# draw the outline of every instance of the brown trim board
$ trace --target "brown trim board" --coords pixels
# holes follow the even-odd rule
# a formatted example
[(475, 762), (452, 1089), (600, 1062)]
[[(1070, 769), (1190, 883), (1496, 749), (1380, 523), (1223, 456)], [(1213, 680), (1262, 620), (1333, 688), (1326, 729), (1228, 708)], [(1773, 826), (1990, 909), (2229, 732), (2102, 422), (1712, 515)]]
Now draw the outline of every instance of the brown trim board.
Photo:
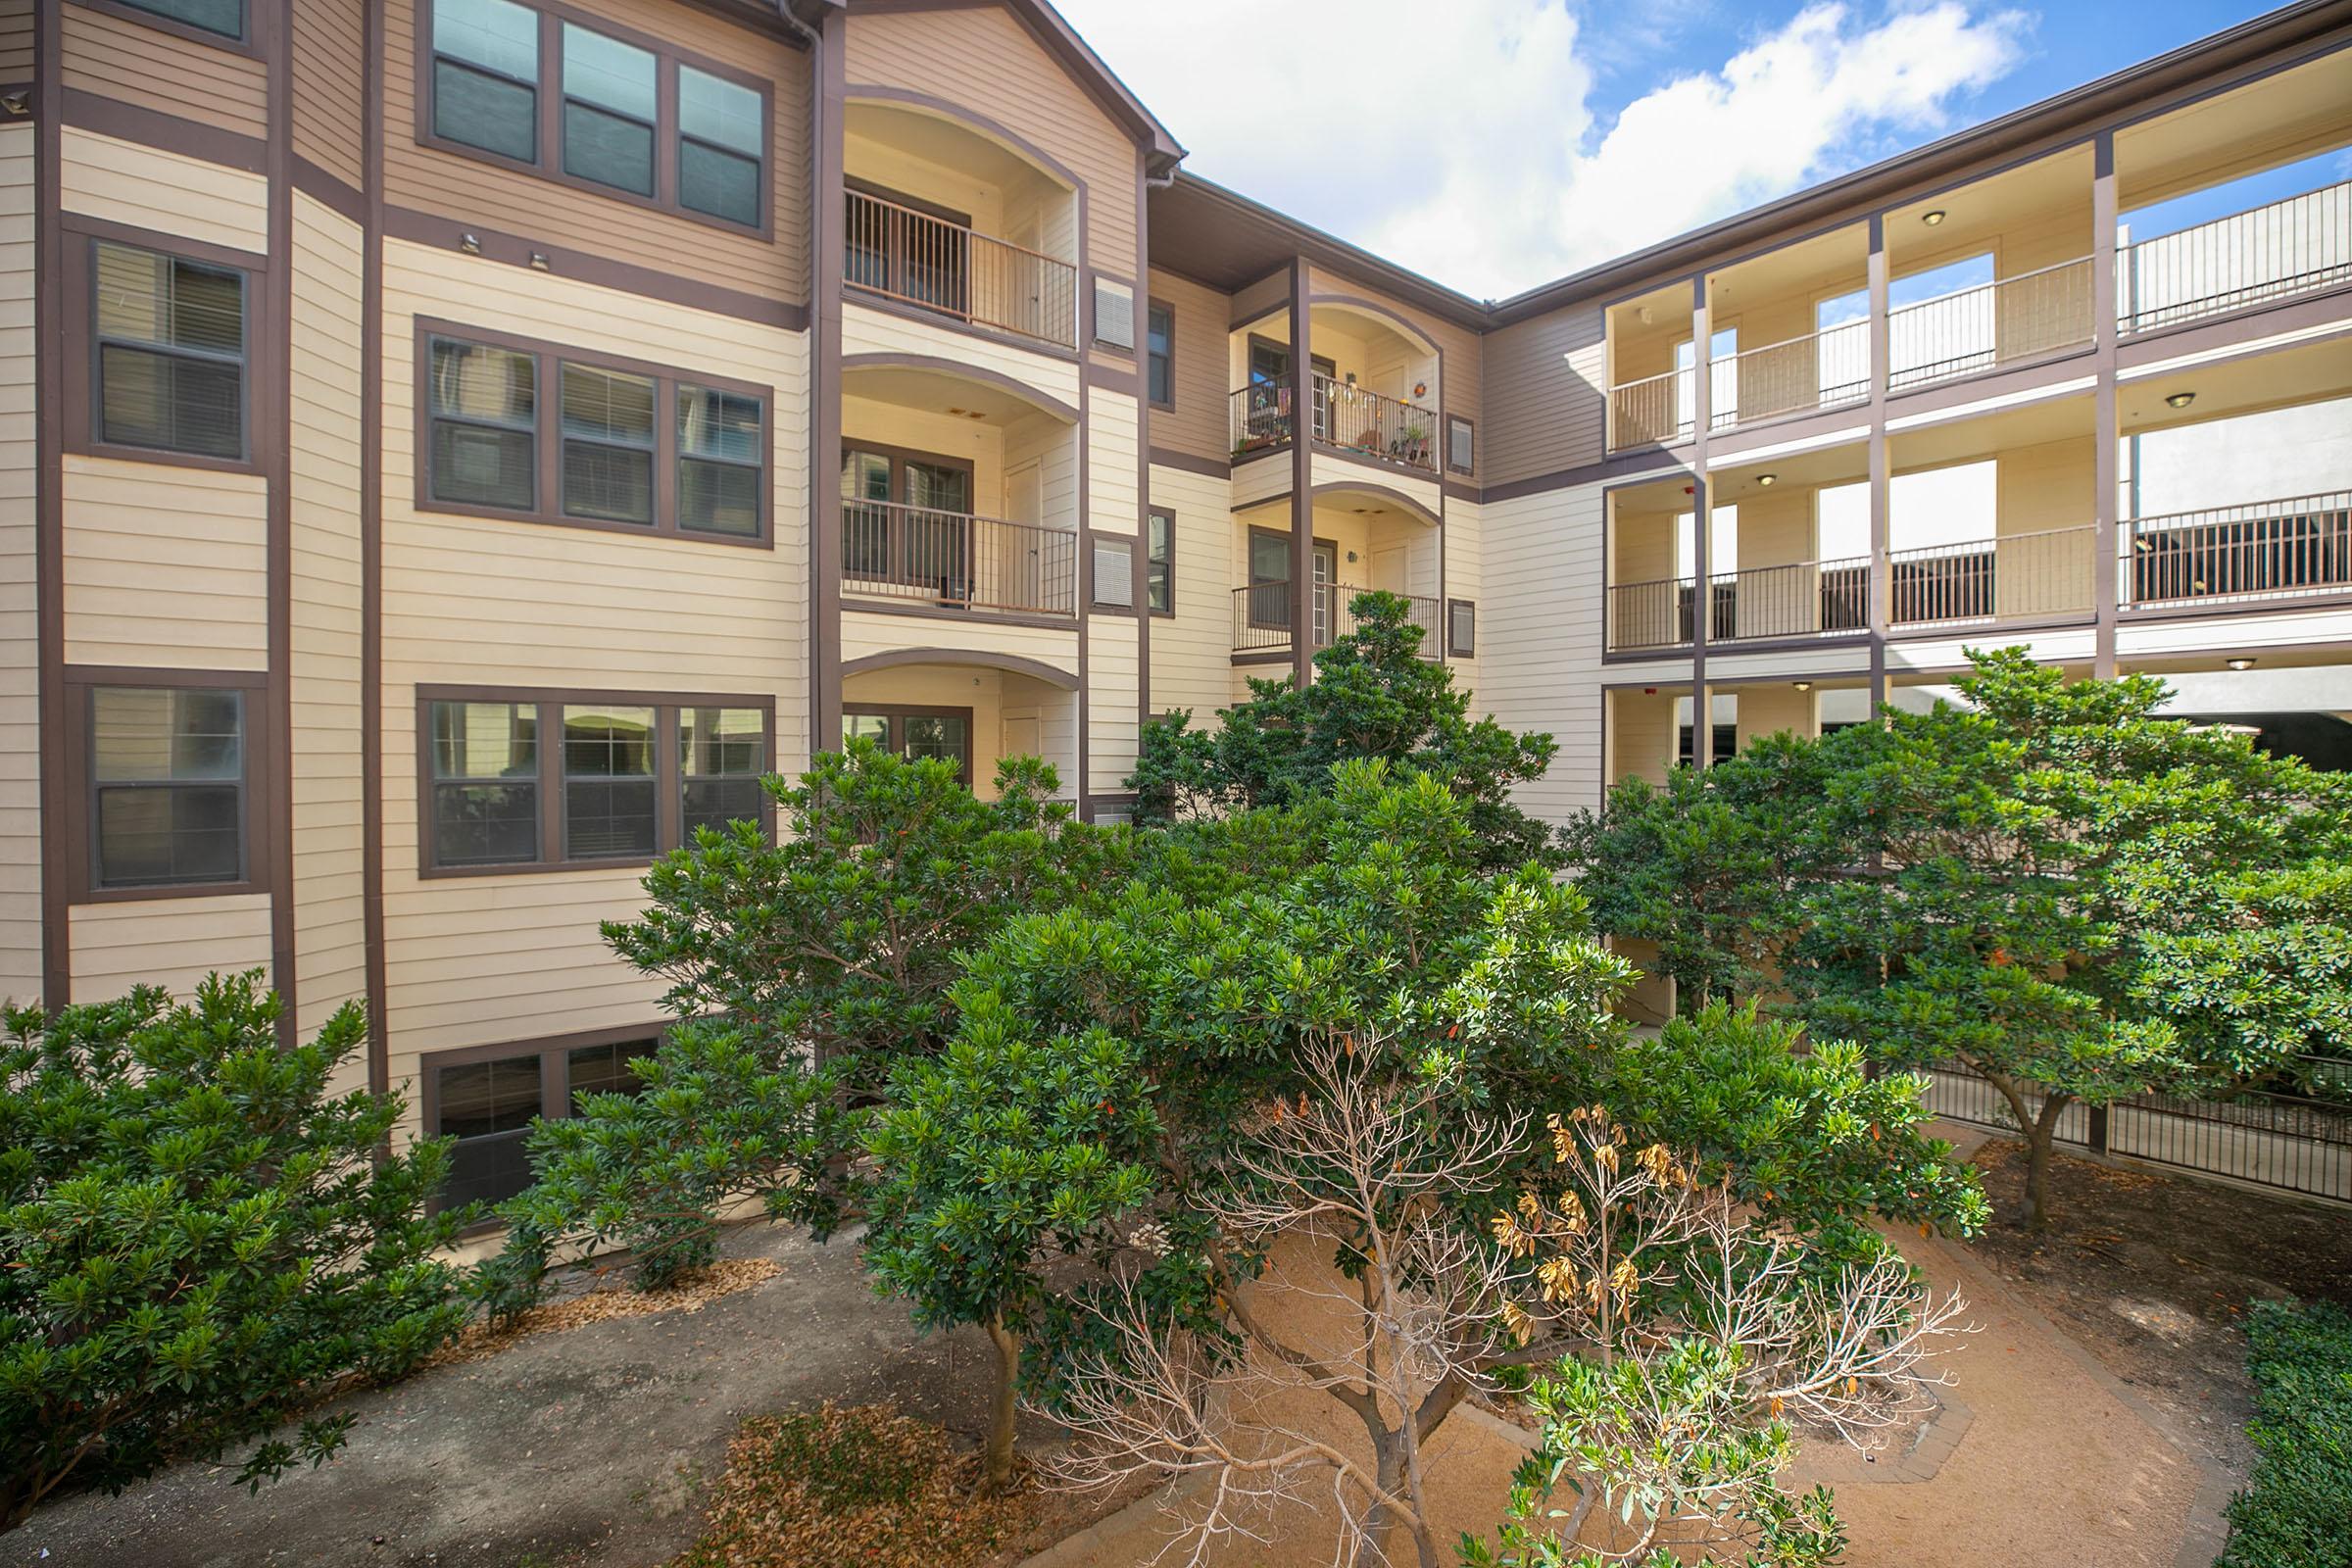
[(365, 5), (365, 52), (363, 195), (365, 207), (361, 336), (362, 397), (362, 489), (360, 514), (362, 694), (363, 932), (368, 1030), (368, 1060), (369, 1087), (378, 1094), (390, 1092), (388, 985), (384, 882), (382, 543), (384, 407), (383, 298), (386, 8), (378, 2)]

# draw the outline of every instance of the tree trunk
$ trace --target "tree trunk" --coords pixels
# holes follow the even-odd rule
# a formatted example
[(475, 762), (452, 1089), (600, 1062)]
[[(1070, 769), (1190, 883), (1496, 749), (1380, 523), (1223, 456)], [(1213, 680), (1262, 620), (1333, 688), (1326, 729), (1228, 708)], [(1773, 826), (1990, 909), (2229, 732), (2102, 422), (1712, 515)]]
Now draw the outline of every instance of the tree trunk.
[(1013, 1466), (1015, 1428), (1015, 1395), (1021, 1348), (1017, 1336), (1004, 1326), (999, 1315), (992, 1314), (984, 1323), (999, 1357), (999, 1375), (992, 1401), (991, 1416), (984, 1451), (984, 1485), (989, 1492), (1004, 1492), (1010, 1484)]
[(2037, 1232), (2047, 1229), (2049, 1219), (2048, 1190), (2055, 1130), (2060, 1116), (2075, 1097), (2045, 1090), (2040, 1114), (2031, 1116), (2022, 1087), (2017, 1080), (1979, 1068), (1980, 1073), (2004, 1097), (2028, 1146), (2026, 1192), (2029, 1206), (2028, 1229)]
[[(1400, 1528), (1409, 1530), (1415, 1545), (1418, 1568), (1442, 1568), (1433, 1537), (1420, 1521), (1399, 1518), (1385, 1501), (1377, 1498), (1368, 1506), (1362, 1521), (1362, 1533), (1350, 1568), (1387, 1568), (1400, 1561), (1394, 1550), (1394, 1538)], [(1399, 1430), (1373, 1433), (1377, 1486), (1388, 1495), (1397, 1495), (1404, 1486), (1403, 1433)]]

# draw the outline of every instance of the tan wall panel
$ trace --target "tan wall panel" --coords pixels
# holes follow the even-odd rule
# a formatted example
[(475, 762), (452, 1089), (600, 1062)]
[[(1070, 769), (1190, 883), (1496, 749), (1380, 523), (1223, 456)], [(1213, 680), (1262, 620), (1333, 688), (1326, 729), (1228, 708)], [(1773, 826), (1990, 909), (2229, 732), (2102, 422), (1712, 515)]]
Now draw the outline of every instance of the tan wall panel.
[(68, 913), (72, 956), (71, 1001), (77, 1004), (102, 1002), (120, 997), (137, 984), (160, 984), (181, 999), (191, 996), (198, 981), (213, 973), (231, 973), (270, 966), (271, 952), (270, 899), (267, 893), (117, 902), (73, 906)]
[(1677, 755), (1678, 736), (1674, 718), (1676, 694), (1668, 690), (1654, 693), (1623, 690), (1607, 694), (1611, 727), (1607, 763), (1610, 783), (1634, 776), (1660, 785)]
[(1598, 486), (1581, 486), (1483, 506), (1483, 588), (1480, 609), (1479, 669), (1485, 682), (1480, 706), (1512, 729), (1550, 732), (1560, 748), (1548, 773), (1514, 792), (1520, 806), (1552, 822), (1599, 802), (1601, 718), (1599, 690), (1602, 497)]
[(845, 663), (866, 657), (905, 650), (949, 648), (1039, 662), (1075, 678), (1077, 667), (1076, 630), (996, 623), (985, 620), (885, 613), (849, 609), (842, 613), (841, 657)]
[(39, 999), (42, 976), (39, 769), (35, 560), (38, 533), (35, 489), (34, 237), (33, 232), (35, 130), (28, 124), (0, 127), (0, 997), (28, 1003)]
[(1089, 744), (1090, 790), (1095, 793), (1122, 791), (1135, 763), (1138, 748), (1140, 661), (1137, 623), (1133, 616), (1098, 615), (1089, 619), (1086, 704)]
[(874, 353), (917, 355), (953, 361), (1003, 375), (1070, 408), (1077, 408), (1080, 369), (1075, 362), (1035, 353), (942, 325), (850, 303), (843, 308), (842, 346), (844, 357)]
[(0, 0), (0, 80), (13, 83), (29, 82), (33, 70), (34, 30), (34, 0)]
[[(1437, 481), (1391, 466), (1373, 466), (1318, 451), (1313, 456), (1312, 480), (1317, 487), (1333, 484), (1366, 485), (1396, 492), (1416, 503), (1433, 515), (1437, 514), (1440, 503), (1440, 488)], [(1354, 502), (1349, 505), (1362, 505), (1370, 503)], [(1277, 466), (1288, 467), (1277, 460)]]
[(386, 0), (385, 193), (389, 205), (451, 218), (767, 298), (800, 303), (806, 301), (808, 57), (770, 35), (724, 22), (706, 11), (678, 3), (653, 7), (630, 0), (571, 0), (575, 8), (639, 31), (656, 33), (693, 52), (774, 81), (769, 168), (775, 242), (650, 209), (467, 156), (417, 143), (415, 60), (418, 7), (411, 0)]
[(1244, 580), (1235, 574), (1233, 537), (1236, 531), (1229, 510), (1227, 480), (1156, 466), (1151, 471), (1152, 503), (1173, 513), (1175, 550), (1173, 614), (1153, 619), (1151, 632), (1152, 701), (1154, 710), (1190, 710), (1196, 724), (1213, 724), (1215, 710), (1231, 702), (1231, 644), (1234, 611), (1232, 589)]
[(66, 211), (258, 254), (268, 249), (268, 181), (264, 176), (67, 125), (62, 130), (61, 202)]
[(267, 667), (267, 483), (260, 476), (68, 454), (63, 460), (65, 660), (68, 663), (257, 670)]
[(291, 138), (294, 152), (357, 189), (363, 184), (367, 54), (364, 0), (303, 0), (293, 8), (290, 53), (292, 95)]
[(1565, 310), (1508, 326), (1489, 335), (1483, 345), (1483, 407), (1490, 413), (1479, 428), (1481, 482), (1489, 486), (1577, 467), (1600, 461), (1604, 454), (1608, 371), (1602, 311), (1596, 306)]
[(1743, 750), (1753, 741), (1784, 730), (1808, 738), (1819, 734), (1816, 693), (1797, 691), (1791, 686), (1772, 685), (1743, 688), (1738, 693), (1737, 727), (1740, 747)]
[(1141, 528), (1141, 504), (1139, 490), (1139, 400), (1096, 387), (1090, 394), (1088, 405), (1088, 526), (1099, 532), (1133, 535)]
[(230, 49), (209, 46), (169, 30), (66, 1), (62, 6), (63, 85), (260, 139), (267, 132), (267, 73), (262, 61)]
[(1173, 408), (1152, 408), (1150, 433), (1152, 446), (1217, 461), (1227, 461), (1231, 450), (1228, 399), (1231, 392), (1228, 346), (1231, 302), (1228, 296), (1170, 273), (1154, 270), (1150, 276), (1150, 293), (1173, 312)]
[(1088, 266), (1132, 281), (1137, 275), (1137, 164), (1135, 143), (1008, 10), (993, 6), (887, 14), (853, 13), (849, 19), (846, 67), (850, 86), (884, 85), (913, 90), (970, 108), (998, 123), (1011, 128), (1071, 170), (1088, 187)]
[(297, 192), (293, 220), (290, 472), (292, 879), (298, 1033), (308, 1036), (344, 1001), (365, 998), (367, 984), (363, 894), (365, 837), (363, 812), (360, 516), (361, 505), (363, 243), (360, 227)]

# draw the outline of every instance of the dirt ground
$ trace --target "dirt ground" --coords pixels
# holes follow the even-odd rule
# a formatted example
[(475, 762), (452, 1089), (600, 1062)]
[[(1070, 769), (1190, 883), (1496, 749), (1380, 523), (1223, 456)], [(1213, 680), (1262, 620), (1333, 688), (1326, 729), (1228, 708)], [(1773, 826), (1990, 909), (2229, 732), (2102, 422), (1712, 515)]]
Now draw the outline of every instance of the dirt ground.
[(2241, 1482), (2253, 1458), (2242, 1430), (2251, 1407), (2242, 1320), (2248, 1300), (2289, 1295), (2352, 1304), (2352, 1211), (2159, 1173), (2059, 1155), (2053, 1175), (2051, 1229), (2037, 1235), (2025, 1227), (2023, 1145), (1993, 1138), (1973, 1153), (1994, 1207), (1995, 1223), (1973, 1250), (1978, 1258), (2058, 1323), (2117, 1378), (2170, 1417), (2211, 1458)]
[[(454, 1362), (349, 1401), (361, 1417), (341, 1457), (250, 1496), (230, 1484), (233, 1473), (184, 1465), (116, 1497), (78, 1494), (42, 1510), (26, 1528), (0, 1538), (0, 1563), (58, 1568), (263, 1568), (267, 1565), (364, 1564), (378, 1568), (655, 1568), (682, 1550), (699, 1533), (704, 1483), (722, 1466), (727, 1443), (743, 1419), (831, 1397), (847, 1404), (895, 1400), (900, 1408), (975, 1441), (984, 1426), (993, 1351), (978, 1333), (918, 1337), (899, 1303), (875, 1297), (849, 1238), (820, 1248), (782, 1228), (750, 1224), (728, 1234), (727, 1256), (773, 1258), (777, 1275), (693, 1311), (614, 1318), (526, 1338), (489, 1357)], [(1017, 1557), (1061, 1537), (1099, 1510), (1053, 1502)]]

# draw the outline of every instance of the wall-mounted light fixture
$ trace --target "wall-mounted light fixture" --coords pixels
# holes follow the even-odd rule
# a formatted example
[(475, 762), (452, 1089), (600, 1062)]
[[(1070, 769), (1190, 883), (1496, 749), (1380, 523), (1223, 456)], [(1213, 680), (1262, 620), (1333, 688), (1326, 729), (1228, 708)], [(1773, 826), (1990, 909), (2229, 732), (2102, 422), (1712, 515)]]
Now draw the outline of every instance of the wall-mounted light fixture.
[(466, 255), (481, 255), (481, 245), (477, 236), (469, 231), (461, 234), (459, 248)]
[(2253, 658), (2246, 656), (2230, 657), (2226, 662), (2227, 666), (2230, 670), (2242, 672), (2254, 666), (2257, 661)]
[(2193, 403), (2196, 395), (2193, 391), (2182, 391), (2168, 395), (2165, 400), (2169, 407), (2178, 410), (2185, 409)]
[(1759, 487), (1769, 487), (1777, 482), (1777, 473), (1767, 472), (1758, 475), (1756, 481)]
[(1800, 693), (1809, 692), (1813, 683), (1808, 680), (1797, 680), (1792, 683), (1793, 689)]
[(22, 89), (0, 94), (0, 111), (13, 118), (23, 118), (29, 113), (29, 94)]
[(532, 251), (529, 257), (529, 266), (534, 270), (545, 271), (551, 270), (551, 264), (547, 255), (542, 252)]
[(1939, 225), (1943, 222), (1948, 215), (1945, 210), (1936, 209), (1925, 213), (1922, 217), (1922, 220), (1925, 225), (1932, 227)]

